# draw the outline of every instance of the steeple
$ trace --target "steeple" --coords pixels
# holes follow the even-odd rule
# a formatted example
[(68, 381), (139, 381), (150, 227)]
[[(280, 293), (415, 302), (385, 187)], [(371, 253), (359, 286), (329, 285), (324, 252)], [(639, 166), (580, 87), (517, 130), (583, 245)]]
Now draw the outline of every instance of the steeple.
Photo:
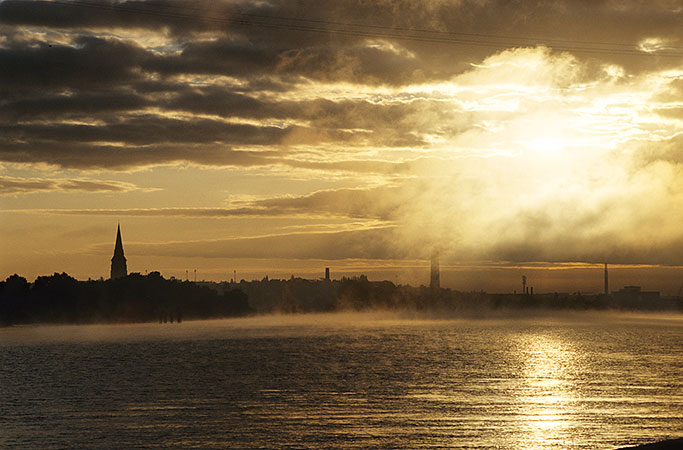
[(114, 252), (114, 254), (111, 260), (111, 279), (121, 278), (127, 276), (127, 266), (123, 248), (121, 235), (120, 228), (120, 223), (117, 228), (117, 234)]

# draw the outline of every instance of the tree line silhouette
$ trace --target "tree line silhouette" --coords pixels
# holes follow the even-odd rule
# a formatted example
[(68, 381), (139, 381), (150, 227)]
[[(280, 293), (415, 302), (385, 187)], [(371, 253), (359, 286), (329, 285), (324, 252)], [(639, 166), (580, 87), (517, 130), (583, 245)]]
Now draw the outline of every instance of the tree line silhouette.
[(615, 295), (571, 293), (517, 294), (493, 294), (480, 291), (463, 292), (446, 288), (421, 286), (397, 285), (389, 281), (370, 281), (365, 275), (355, 277), (343, 277), (338, 280), (312, 280), (292, 277), (288, 280), (270, 279), (266, 277), (259, 281), (241, 281), (237, 283), (225, 283), (224, 286), (237, 286), (248, 295), (250, 306), (259, 313), (282, 312), (288, 313), (318, 311), (385, 309), (399, 309), (419, 311), (457, 311), (508, 309), (528, 309), (581, 310), (604, 309), (655, 310), (683, 310), (683, 305), (677, 297), (663, 297), (656, 300), (631, 299)]
[(181, 321), (185, 319), (201, 319), (242, 315), (251, 313), (246, 295), (237, 289), (219, 293), (215, 290), (186, 281), (164, 279), (159, 272), (152, 272), (147, 275), (131, 274), (126, 277), (112, 280), (97, 280), (79, 281), (64, 273), (38, 277), (33, 283), (28, 283), (26, 279), (15, 274), (0, 283), (0, 324), (38, 323), (144, 322), (157, 321)]
[(132, 274), (119, 279), (78, 281), (65, 273), (39, 277), (32, 283), (15, 274), (0, 283), (0, 324), (6, 325), (26, 323), (67, 323), (181, 321), (185, 319), (202, 319), (266, 313), (298, 313), (372, 309), (447, 312), (506, 309), (537, 309), (574, 310), (603, 309), (683, 310), (683, 305), (678, 297), (666, 297), (645, 301), (601, 294), (489, 294), (481, 291), (469, 292), (421, 286), (397, 285), (389, 281), (371, 281), (364, 275), (336, 280), (292, 278), (286, 280), (263, 278), (262, 280), (233, 282), (194, 282), (163, 278), (159, 272), (153, 272), (148, 275)]

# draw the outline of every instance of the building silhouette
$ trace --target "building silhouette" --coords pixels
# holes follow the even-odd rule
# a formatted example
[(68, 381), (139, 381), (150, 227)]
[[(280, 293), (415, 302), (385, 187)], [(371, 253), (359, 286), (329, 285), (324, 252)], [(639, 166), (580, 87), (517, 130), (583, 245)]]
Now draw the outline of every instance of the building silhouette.
[(618, 291), (613, 292), (612, 295), (619, 305), (623, 307), (646, 307), (660, 300), (660, 292), (656, 291), (643, 291), (640, 286), (625, 286)]
[(440, 274), (439, 257), (439, 253), (436, 251), (432, 253), (431, 261), (430, 278), (430, 288), (435, 289), (440, 289)]
[(120, 229), (120, 223), (117, 228), (117, 233), (114, 254), (111, 260), (111, 279), (123, 278), (127, 276), (127, 266), (126, 259), (124, 253)]

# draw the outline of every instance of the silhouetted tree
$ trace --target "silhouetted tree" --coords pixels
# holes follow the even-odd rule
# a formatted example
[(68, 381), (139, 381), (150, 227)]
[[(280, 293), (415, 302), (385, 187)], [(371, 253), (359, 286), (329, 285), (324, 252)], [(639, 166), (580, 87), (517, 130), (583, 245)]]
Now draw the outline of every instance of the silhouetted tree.
[(31, 285), (23, 278), (14, 274), (0, 284), (0, 323), (5, 324), (36, 322), (57, 322), (72, 323), (95, 322), (137, 322), (164, 319), (179, 321), (183, 318), (198, 318), (221, 317), (247, 314), (251, 312), (246, 294), (236, 289), (220, 293), (195, 283), (164, 279), (158, 271), (145, 276), (136, 273), (112, 280), (89, 280), (81, 283), (65, 273), (38, 277)]
[(0, 324), (16, 322), (22, 322), (26, 321), (28, 310), (28, 304), (27, 304), (30, 286), (26, 279), (14, 273), (4, 281), (0, 282)]

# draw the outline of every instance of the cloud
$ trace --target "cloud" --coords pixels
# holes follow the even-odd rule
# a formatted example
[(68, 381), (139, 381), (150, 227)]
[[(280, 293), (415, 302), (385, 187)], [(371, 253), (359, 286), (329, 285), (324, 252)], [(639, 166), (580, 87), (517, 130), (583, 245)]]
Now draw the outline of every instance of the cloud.
[(237, 166), (257, 166), (274, 163), (268, 158), (276, 153), (271, 151), (245, 151), (233, 150), (220, 145), (211, 145), (201, 146), (172, 144), (150, 145), (138, 147), (115, 145), (70, 143), (54, 142), (27, 143), (0, 143), (0, 159), (10, 162), (21, 163), (31, 163), (42, 162), (67, 168), (73, 168), (85, 170), (98, 169), (124, 170), (148, 166), (156, 166), (180, 162), (190, 162), (206, 165)]
[[(174, 1), (117, 3), (97, 5), (63, 2), (17, 2), (9, 0), (0, 3), (1, 19), (9, 32), (0, 47), (0, 91), (0, 129), (7, 138), (0, 153), (5, 162), (48, 163), (64, 167), (127, 168), (184, 161), (212, 165), (244, 165), (244, 151), (271, 150), (256, 147), (277, 146), (283, 159), (252, 158), (254, 164), (284, 164), (317, 170), (337, 170), (341, 162), (301, 158), (296, 146), (346, 145), (350, 147), (429, 148), (446, 145), (480, 126), (504, 126), (510, 115), (530, 106), (529, 91), (510, 87), (549, 83), (563, 89), (603, 82), (605, 64), (620, 64), (622, 69), (635, 63), (612, 58), (647, 61), (648, 72), (678, 64), (675, 58), (618, 55), (643, 39), (665, 33), (669, 44), (682, 36), (675, 24), (681, 12), (659, 3), (646, 7), (634, 1), (617, 8), (611, 2), (532, 4), (499, 2), (429, 2), (419, 7), (409, 2), (368, 4), (355, 1), (334, 4), (276, 2), (202, 5), (191, 7)], [(604, 41), (606, 29), (624, 42), (618, 48), (589, 54), (572, 51), (599, 31)], [(583, 17), (592, 22), (599, 16), (603, 25), (577, 34), (576, 28), (585, 27)], [(343, 163), (362, 172), (371, 165), (352, 161)], [(522, 36), (554, 36), (547, 42)], [(387, 161), (387, 157), (374, 158), (376, 168)], [(672, 80), (669, 95), (680, 97)], [(604, 23), (622, 23), (622, 27), (604, 28)], [(675, 104), (661, 109), (675, 115)], [(623, 23), (634, 25), (625, 34)], [(186, 144), (185, 157), (177, 148)], [(513, 37), (499, 38), (502, 30)]]
[(6, 120), (44, 119), (65, 118), (92, 117), (97, 114), (121, 111), (136, 111), (155, 104), (141, 95), (126, 90), (119, 92), (78, 92), (67, 95), (61, 94), (52, 94), (34, 97), (27, 97), (0, 105), (0, 116)]
[(45, 92), (50, 89), (61, 90), (68, 88), (76, 90), (89, 89), (107, 89), (142, 79), (142, 74), (134, 69), (146, 53), (143, 48), (115, 39), (103, 39), (85, 35), (77, 38), (72, 45), (50, 45), (43, 43), (35, 43), (31, 45), (17, 45), (6, 48), (0, 48), (0, 66), (4, 68), (0, 73), (0, 92), (7, 98), (16, 98), (20, 95), (36, 92)]
[(197, 143), (201, 144), (224, 141), (236, 145), (260, 145), (277, 143), (292, 130), (275, 127), (262, 127), (245, 124), (235, 124), (205, 119), (197, 119), (190, 121), (145, 115), (133, 117), (123, 121), (106, 125), (90, 124), (53, 123), (49, 124), (16, 124), (9, 126), (0, 127), (0, 131), (10, 140), (17, 140), (29, 137), (37, 141), (82, 142), (123, 142), (133, 145), (142, 145), (172, 143)]
[(140, 189), (135, 185), (130, 183), (115, 181), (107, 181), (83, 179), (53, 179), (31, 178), (20, 178), (16, 177), (0, 176), (0, 195), (21, 194), (26, 194), (42, 192), (72, 192), (76, 191), (83, 192), (126, 192)]
[[(428, 165), (424, 177), (403, 179), (395, 185), (363, 189), (344, 189), (324, 190), (305, 195), (264, 198), (235, 202), (229, 208), (167, 208), (96, 210), (55, 210), (47, 212), (58, 214), (202, 218), (271, 217), (299, 217), (309, 219), (313, 231), (316, 220), (326, 217), (342, 217), (356, 220), (353, 243), (367, 238), (374, 255), (393, 255), (389, 257), (427, 258), (433, 249), (440, 249), (444, 263), (487, 260), (560, 262), (565, 261), (652, 264), (683, 264), (680, 225), (683, 215), (683, 187), (681, 170), (666, 162), (654, 162), (635, 171), (613, 171), (609, 180), (594, 177), (606, 167), (599, 165), (584, 173), (568, 167), (558, 168), (564, 182), (554, 183), (555, 173), (545, 174), (548, 178), (540, 183), (536, 178), (541, 172), (531, 172), (526, 160), (516, 163), (485, 159), (469, 161), (469, 168), (441, 163), (440, 171)], [(263, 249), (251, 254), (262, 258), (266, 248), (278, 257), (309, 259), (351, 258), (358, 248), (354, 243), (345, 254), (333, 243), (336, 235), (311, 233), (311, 237), (317, 246), (301, 245), (309, 233), (299, 233), (290, 241), (270, 237), (257, 240), (220, 241), (217, 248), (226, 249), (234, 244), (241, 250), (226, 254), (232, 257), (247, 257), (247, 242)], [(212, 254), (211, 244), (173, 243), (173, 251), (200, 254), (203, 249)], [(370, 224), (384, 224), (392, 231), (381, 237), (363, 230)], [(509, 187), (508, 179), (517, 179), (514, 190)], [(480, 176), (474, 175), (473, 167), (478, 167)]]
[[(683, 129), (680, 134), (675, 135), (671, 138), (656, 142), (647, 142), (638, 146), (638, 152), (636, 156), (639, 165), (648, 165), (657, 162), (664, 162), (676, 165), (683, 165)], [(681, 120), (683, 120), (682, 114)]]
[(383, 187), (371, 189), (343, 189), (319, 191), (308, 195), (278, 197), (236, 202), (234, 207), (226, 208), (160, 208), (124, 209), (50, 210), (46, 212), (59, 214), (88, 215), (143, 216), (190, 217), (288, 216), (330, 216), (387, 221), (391, 221), (401, 206), (404, 196), (401, 196), (398, 188)]
[[(66, 191), (122, 192), (135, 186), (88, 180), (88, 170), (126, 170), (188, 163), (223, 168), (264, 168), (279, 173), (259, 186), (257, 200), (212, 208), (179, 207), (81, 211), (73, 210), (61, 213), (172, 217), (305, 217), (339, 217), (391, 226), (391, 234), (359, 230), (342, 234), (306, 234), (150, 247), (153, 252), (218, 252), (249, 255), (249, 245), (287, 257), (323, 257), (327, 245), (336, 258), (428, 255), (435, 246), (450, 260), (485, 259), (564, 261), (655, 261), (677, 261), (683, 215), (681, 176), (683, 117), (680, 113), (683, 93), (681, 57), (683, 11), (676, 2), (658, 1), (443, 1), (217, 2), (195, 5), (177, 1), (126, 1), (103, 4), (4, 0), (0, 5), (4, 36), (0, 40), (0, 158), (3, 164), (51, 165), (84, 173), (67, 180), (3, 177), (2, 193)], [(257, 182), (251, 181), (235, 189), (246, 194)], [(236, 171), (241, 182), (248, 178), (248, 171)]]
[[(327, 49), (359, 47), (359, 43), (381, 37), (400, 44), (422, 59), (425, 73), (453, 73), (456, 68), (463, 68), (462, 59), (480, 59), (503, 48), (532, 46), (543, 44), (572, 49), (589, 49), (594, 57), (615, 62), (634, 60), (629, 55), (621, 56), (619, 51), (636, 48), (642, 40), (662, 37), (667, 42), (679, 43), (683, 33), (679, 26), (683, 12), (671, 2), (645, 2), (636, 0), (616, 3), (608, 0), (589, 2), (559, 1), (540, 4), (526, 1), (512, 3), (502, 0), (449, 2), (429, 1), (418, 5), (407, 0), (396, 2), (381, 1), (369, 3), (358, 0), (331, 3), (312, 1), (291, 3), (286, 1), (225, 3), (215, 2), (188, 7), (186, 3), (171, 1), (150, 2), (130, 1), (111, 4), (70, 4), (66, 2), (23, 2), (8, 0), (0, 4), (0, 15), (4, 23), (11, 25), (29, 25), (71, 30), (88, 29), (146, 29), (153, 32), (165, 32), (183, 39), (203, 32), (222, 37), (238, 37), (244, 41), (258, 43), (262, 48), (307, 49), (316, 48)], [(319, 67), (329, 65), (330, 58), (320, 59), (305, 57), (301, 61), (310, 61)], [(328, 73), (320, 71), (321, 76), (327, 77)], [(438, 45), (445, 40), (448, 45)]]
[(407, 256), (401, 253), (392, 245), (393, 237), (392, 228), (376, 228), (378, 229), (322, 233), (318, 232), (285, 234), (259, 237), (183, 242), (154, 243), (150, 244), (132, 243), (126, 244), (127, 252), (132, 255), (136, 254), (154, 256), (192, 257), (199, 256), (210, 258), (271, 258), (302, 259), (322, 259), (333, 260), (362, 258), (375, 259), (401, 259)]

